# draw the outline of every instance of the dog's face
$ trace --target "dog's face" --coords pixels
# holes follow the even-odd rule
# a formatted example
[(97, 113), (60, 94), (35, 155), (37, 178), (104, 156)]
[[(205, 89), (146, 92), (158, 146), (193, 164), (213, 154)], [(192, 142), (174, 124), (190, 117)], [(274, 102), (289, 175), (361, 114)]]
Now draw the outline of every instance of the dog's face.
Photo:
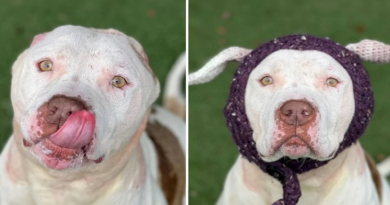
[(11, 95), (14, 112), (14, 119), (22, 133), (21, 139), (16, 139), (16, 143), (23, 143), (33, 156), (48, 167), (59, 170), (82, 166), (86, 166), (90, 163), (99, 162), (113, 152), (125, 146), (136, 132), (151, 105), (159, 94), (159, 83), (148, 66), (148, 60), (141, 47), (135, 40), (115, 30), (100, 30), (71, 26), (62, 26), (50, 32), (36, 36), (30, 48), (23, 52), (14, 64)]
[(354, 114), (355, 107), (352, 81), (345, 69), (329, 55), (319, 51), (278, 50), (267, 57), (250, 73), (246, 89), (245, 98), (246, 113), (253, 131), (253, 135), (260, 157), (265, 161), (275, 161), (284, 156), (295, 158), (307, 157), (318, 160), (326, 160), (332, 158), (338, 149), (339, 144), (343, 139)]

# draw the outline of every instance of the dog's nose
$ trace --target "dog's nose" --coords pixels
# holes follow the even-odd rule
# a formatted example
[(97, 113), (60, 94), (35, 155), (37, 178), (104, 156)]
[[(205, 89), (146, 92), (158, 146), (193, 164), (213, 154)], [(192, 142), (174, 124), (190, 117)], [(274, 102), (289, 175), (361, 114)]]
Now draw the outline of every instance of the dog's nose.
[(281, 113), (281, 117), (280, 115), (281, 120), (290, 125), (303, 125), (312, 120), (313, 116), (314, 108), (308, 102), (301, 100), (292, 100), (294, 101), (289, 101), (282, 105), (280, 109)]
[(79, 111), (85, 109), (83, 104), (80, 102), (74, 99), (63, 97), (57, 97), (49, 101), (48, 106), (50, 113), (46, 118), (47, 121), (54, 124), (59, 124), (57, 125), (62, 126), (68, 118), (73, 112)]

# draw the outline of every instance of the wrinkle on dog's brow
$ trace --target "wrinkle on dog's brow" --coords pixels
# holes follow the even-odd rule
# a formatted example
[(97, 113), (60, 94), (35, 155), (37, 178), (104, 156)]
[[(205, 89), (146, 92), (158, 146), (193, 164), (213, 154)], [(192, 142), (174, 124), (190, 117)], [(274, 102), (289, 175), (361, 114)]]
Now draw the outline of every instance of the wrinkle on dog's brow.
[[(147, 70), (152, 76), (155, 84), (156, 84), (158, 80), (157, 79), (149, 65), (148, 60), (149, 62), (147, 55), (144, 50), (140, 51), (136, 49), (134, 45), (132, 44), (130, 40), (129, 39), (129, 44), (135, 52), (140, 60), (141, 60), (142, 63)], [(141, 52), (143, 53), (140, 53)]]
[(100, 57), (100, 51), (93, 51), (91, 54), (91, 58), (96, 58)]
[(79, 80), (78, 76), (73, 76), (72, 79), (72, 81), (76, 82), (80, 81)]
[(63, 53), (59, 53), (56, 58), (59, 60), (61, 60), (65, 59), (65, 55)]
[(293, 82), (292, 87), (294, 88), (298, 87), (298, 86), (297, 82)]
[(275, 63), (273, 66), (273, 70), (275, 74), (276, 74), (280, 73), (283, 68), (285, 67), (284, 64), (285, 63), (279, 62)]

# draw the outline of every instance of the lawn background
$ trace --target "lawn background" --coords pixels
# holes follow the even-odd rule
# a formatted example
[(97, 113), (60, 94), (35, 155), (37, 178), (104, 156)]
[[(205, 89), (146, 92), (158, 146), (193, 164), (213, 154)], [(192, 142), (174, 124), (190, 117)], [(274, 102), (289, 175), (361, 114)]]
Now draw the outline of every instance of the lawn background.
[[(366, 0), (352, 1), (343, 0), (311, 1), (297, 0), (293, 1), (225, 0), (189, 0), (189, 70), (193, 72), (199, 68), (220, 51), (225, 48), (232, 46), (240, 46), (254, 49), (259, 45), (280, 36), (297, 33), (301, 33), (327, 37), (344, 45), (357, 42), (364, 38), (377, 39), (390, 44), (390, 1), (381, 0), (373, 1)], [(238, 65), (237, 63), (231, 63), (223, 74), (219, 76), (212, 82), (202, 85), (190, 86), (189, 91), (189, 192), (190, 204), (199, 205), (214, 204), (222, 190), (223, 184), (228, 171), (238, 156), (238, 152), (225, 125), (225, 121), (222, 112), (226, 102), (233, 73)], [(390, 156), (390, 65), (379, 65), (371, 63), (364, 63), (371, 77), (375, 98), (375, 111), (373, 119), (361, 141), (365, 149), (378, 161), (386, 156)]]
[[(0, 121), (0, 147), (2, 147), (12, 132), (12, 118), (13, 114), (10, 99), (11, 66), (19, 54), (30, 45), (34, 35), (49, 31), (61, 25), (71, 24), (99, 28), (114, 28), (136, 38), (142, 45), (148, 55), (150, 64), (155, 73), (160, 80), (161, 88), (163, 87), (166, 75), (178, 56), (185, 51), (186, 38), (185, 25), (185, 0), (145, 0), (139, 1), (133, 0), (129, 1), (123, 0), (87, 0), (79, 1), (73, 0), (63, 1), (55, 0), (51, 1), (37, 0), (32, 1), (22, 0), (14, 0), (12, 1), (0, 0), (0, 112), (1, 116)], [(161, 103), (161, 98), (157, 101)]]

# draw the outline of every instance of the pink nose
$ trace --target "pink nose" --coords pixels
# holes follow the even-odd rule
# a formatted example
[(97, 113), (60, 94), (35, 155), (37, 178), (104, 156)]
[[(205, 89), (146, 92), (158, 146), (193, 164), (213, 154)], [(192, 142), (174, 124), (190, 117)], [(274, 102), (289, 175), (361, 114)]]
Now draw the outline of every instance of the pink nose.
[(314, 109), (310, 104), (309, 102), (301, 100), (292, 100), (285, 103), (284, 103), (280, 109), (281, 113), (279, 117), (280, 117), (281, 120), (287, 124), (292, 125), (300, 126), (305, 124), (313, 119), (314, 117), (313, 112), (314, 114)]

